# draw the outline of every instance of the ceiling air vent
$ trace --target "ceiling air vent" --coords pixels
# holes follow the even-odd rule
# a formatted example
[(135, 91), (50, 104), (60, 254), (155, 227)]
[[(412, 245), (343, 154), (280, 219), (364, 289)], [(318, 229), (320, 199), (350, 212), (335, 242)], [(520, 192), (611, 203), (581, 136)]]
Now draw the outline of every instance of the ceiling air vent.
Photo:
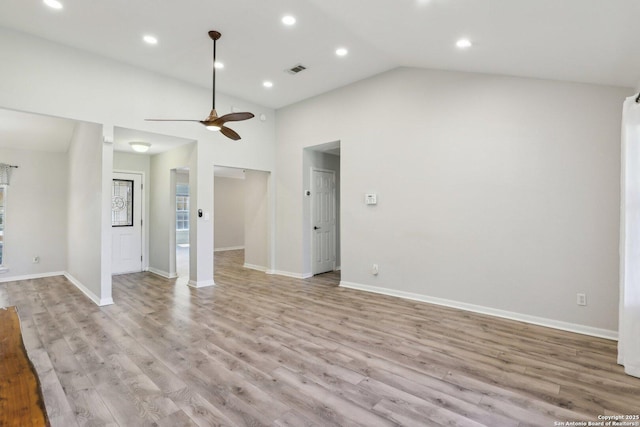
[(300, 64), (298, 64), (289, 69), (285, 70), (288, 73), (292, 75), (294, 75), (299, 73), (302, 71), (306, 70), (306, 68), (304, 65)]

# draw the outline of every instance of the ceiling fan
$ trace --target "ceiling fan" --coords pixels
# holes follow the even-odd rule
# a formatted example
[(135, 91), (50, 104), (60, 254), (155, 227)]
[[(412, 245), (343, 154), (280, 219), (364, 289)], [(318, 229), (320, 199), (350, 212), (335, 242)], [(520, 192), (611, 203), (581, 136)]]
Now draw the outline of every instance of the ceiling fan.
[(221, 36), (220, 32), (212, 30), (208, 32), (209, 37), (213, 40), (213, 62), (214, 60), (212, 76), (213, 85), (212, 100), (212, 109), (208, 116), (203, 120), (168, 119), (144, 119), (147, 121), (177, 121), (198, 122), (202, 124), (208, 129), (212, 131), (219, 131), (227, 137), (233, 140), (237, 140), (241, 139), (240, 135), (233, 130), (225, 126), (226, 122), (247, 120), (253, 118), (254, 114), (247, 112), (234, 112), (218, 117), (215, 107), (215, 103), (216, 61), (216, 42)]

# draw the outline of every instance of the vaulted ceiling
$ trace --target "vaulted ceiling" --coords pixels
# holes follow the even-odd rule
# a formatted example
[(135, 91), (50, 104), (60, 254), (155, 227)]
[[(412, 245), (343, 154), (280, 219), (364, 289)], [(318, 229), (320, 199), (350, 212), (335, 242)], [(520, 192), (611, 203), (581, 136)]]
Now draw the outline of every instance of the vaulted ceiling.
[[(218, 60), (225, 65), (218, 73), (218, 91), (270, 107), (279, 108), (392, 68), (408, 66), (489, 73), (633, 87), (640, 83), (640, 57), (638, 53), (640, 2), (636, 0), (255, 0), (183, 0), (179, 1), (127, 0), (59, 0), (63, 6), (61, 10), (50, 9), (40, 0), (3, 0), (0, 5), (0, 25), (111, 58), (205, 87), (210, 87), (211, 43), (206, 31), (215, 29), (223, 33), (218, 45)], [(308, 68), (295, 76), (284, 71), (299, 63)], [(280, 21), (285, 14), (295, 16), (296, 24), (287, 27)], [(456, 41), (466, 37), (473, 45), (465, 49), (456, 48)], [(142, 41), (144, 35), (153, 35), (159, 40), (155, 46)], [(340, 46), (349, 50), (347, 56), (339, 57), (335, 52)], [(265, 79), (274, 83), (272, 88), (262, 87)]]

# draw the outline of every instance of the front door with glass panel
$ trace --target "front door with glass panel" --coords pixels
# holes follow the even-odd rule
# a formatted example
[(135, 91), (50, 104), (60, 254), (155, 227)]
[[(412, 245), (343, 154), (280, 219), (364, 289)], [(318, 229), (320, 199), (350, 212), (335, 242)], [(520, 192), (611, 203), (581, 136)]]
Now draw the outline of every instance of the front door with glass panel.
[(142, 209), (141, 184), (142, 178), (141, 174), (114, 173), (112, 183), (112, 210), (111, 214), (112, 230), (112, 274), (121, 274), (142, 271)]

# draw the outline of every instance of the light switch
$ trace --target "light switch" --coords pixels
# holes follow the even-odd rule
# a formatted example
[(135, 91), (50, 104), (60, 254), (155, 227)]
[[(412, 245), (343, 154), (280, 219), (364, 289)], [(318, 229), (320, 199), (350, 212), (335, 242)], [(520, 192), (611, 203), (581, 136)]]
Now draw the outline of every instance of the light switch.
[(207, 221), (209, 221), (210, 217), (210, 216), (209, 212), (205, 212), (204, 216), (204, 220)]

